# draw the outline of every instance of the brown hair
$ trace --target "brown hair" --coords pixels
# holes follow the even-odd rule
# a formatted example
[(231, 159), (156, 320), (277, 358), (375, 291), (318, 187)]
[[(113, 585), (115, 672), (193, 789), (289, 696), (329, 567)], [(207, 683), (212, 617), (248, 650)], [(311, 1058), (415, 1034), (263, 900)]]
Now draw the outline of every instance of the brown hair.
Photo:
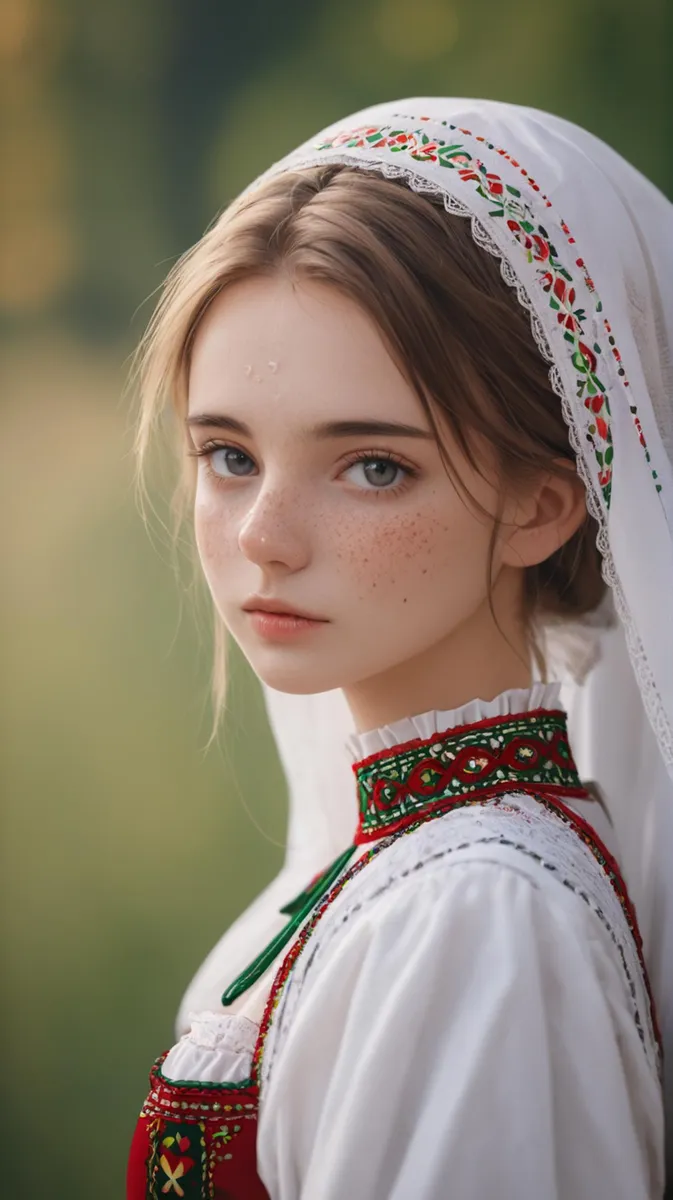
[[(151, 433), (169, 399), (180, 418), (186, 413), (190, 350), (201, 319), (215, 296), (238, 280), (278, 271), (331, 284), (371, 314), (424, 408), (449, 471), (432, 408), (442, 411), (458, 444), (478, 470), (473, 441), (476, 434), (493, 446), (505, 481), (519, 481), (529, 473), (564, 471), (558, 460), (574, 459), (559, 399), (551, 388), (547, 367), (533, 339), (529, 315), (501, 275), (497, 260), (474, 243), (468, 219), (445, 211), (442, 201), (419, 195), (400, 182), (333, 163), (272, 177), (233, 203), (206, 234), (173, 268), (139, 351), (141, 402), (136, 445), (141, 501), (145, 495), (143, 469)], [(524, 618), (530, 627), (532, 617), (576, 618), (596, 608), (605, 591), (594, 519), (588, 514), (577, 532), (544, 562), (524, 570)], [(216, 722), (225, 697), (225, 632), (216, 613), (213, 689)], [(184, 466), (173, 515), (179, 524), (194, 485), (194, 462), (181, 453)], [(180, 420), (181, 451), (185, 438)]]

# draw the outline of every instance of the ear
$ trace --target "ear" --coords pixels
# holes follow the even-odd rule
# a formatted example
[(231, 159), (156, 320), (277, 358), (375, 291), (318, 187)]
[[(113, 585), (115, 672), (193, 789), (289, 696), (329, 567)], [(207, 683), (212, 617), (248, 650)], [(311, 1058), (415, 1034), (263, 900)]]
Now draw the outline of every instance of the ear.
[(501, 563), (512, 566), (526, 567), (541, 563), (568, 541), (581, 525), (586, 516), (586, 495), (584, 486), (576, 471), (575, 464), (567, 459), (557, 459), (554, 464), (561, 469), (559, 473), (545, 473), (523, 496), (519, 495), (513, 503), (508, 505), (509, 512), (504, 515), (500, 548)]

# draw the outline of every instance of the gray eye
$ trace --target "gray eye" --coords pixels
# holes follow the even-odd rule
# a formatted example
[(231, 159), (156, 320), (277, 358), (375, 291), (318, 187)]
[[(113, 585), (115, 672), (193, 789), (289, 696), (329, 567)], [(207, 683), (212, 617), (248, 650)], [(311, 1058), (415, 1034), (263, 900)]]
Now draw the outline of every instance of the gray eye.
[[(211, 467), (216, 474), (224, 476), (228, 475), (245, 476), (252, 472), (247, 468), (254, 468), (254, 464), (248, 455), (238, 449), (231, 447), (219, 447), (211, 453)], [(217, 455), (221, 456), (218, 461)]]
[(361, 463), (368, 482), (383, 486), (395, 482), (398, 473), (400, 469), (399, 465), (389, 460), (381, 459), (376, 459)]
[(373, 455), (361, 459), (351, 464), (346, 473), (358, 471), (359, 478), (352, 480), (363, 487), (363, 474), (365, 484), (370, 484), (363, 490), (384, 490), (395, 484), (400, 482), (400, 475), (405, 475), (405, 468), (390, 459), (377, 457)]

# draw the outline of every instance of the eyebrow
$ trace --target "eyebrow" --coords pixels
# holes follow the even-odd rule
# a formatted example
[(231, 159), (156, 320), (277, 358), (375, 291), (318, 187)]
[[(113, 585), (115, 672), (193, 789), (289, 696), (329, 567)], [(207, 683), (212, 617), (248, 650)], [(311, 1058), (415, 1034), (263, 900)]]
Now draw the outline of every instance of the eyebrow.
[[(360, 419), (362, 420), (342, 420), (320, 423), (309, 428), (306, 432), (306, 436), (321, 440), (343, 437), (372, 435), (408, 437), (435, 440), (432, 432), (418, 427), (397, 422)], [(204, 413), (191, 415), (185, 418), (186, 427), (208, 427), (221, 429), (248, 437), (253, 437), (252, 432), (246, 424), (235, 418), (226, 415)]]

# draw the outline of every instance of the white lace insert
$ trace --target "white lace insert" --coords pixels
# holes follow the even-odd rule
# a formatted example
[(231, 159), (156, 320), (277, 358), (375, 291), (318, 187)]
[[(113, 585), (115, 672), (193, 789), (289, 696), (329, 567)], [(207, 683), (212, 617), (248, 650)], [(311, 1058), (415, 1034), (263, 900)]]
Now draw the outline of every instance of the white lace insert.
[(252, 1060), (258, 1033), (258, 1024), (241, 1014), (223, 1014), (208, 1011), (190, 1014), (191, 1028), (169, 1052), (162, 1065), (162, 1075), (171, 1081), (196, 1080), (205, 1083), (238, 1082), (246, 1080), (250, 1077)]

